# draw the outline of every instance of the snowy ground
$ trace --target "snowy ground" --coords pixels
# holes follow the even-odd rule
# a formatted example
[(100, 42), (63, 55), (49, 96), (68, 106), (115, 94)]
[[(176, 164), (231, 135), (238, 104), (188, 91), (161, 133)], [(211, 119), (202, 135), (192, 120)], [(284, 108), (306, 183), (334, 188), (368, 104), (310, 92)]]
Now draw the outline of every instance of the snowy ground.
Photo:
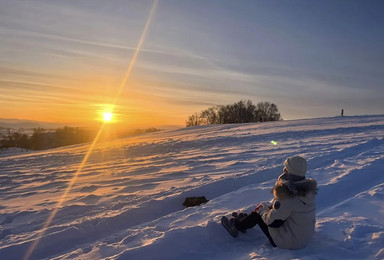
[[(231, 259), (384, 259), (384, 116), (342, 117), (275, 122), (261, 124), (219, 125), (166, 131), (98, 144), (62, 206), (39, 242), (30, 259)], [(0, 155), (0, 259), (22, 259), (33, 241), (38, 237), (41, 228), (56, 206), (89, 147), (89, 144), (66, 147), (40, 152), (6, 155)], [(308, 158), (308, 176), (315, 178), (319, 184), (316, 233), (312, 241), (305, 249), (294, 251), (271, 248), (258, 226), (235, 239), (228, 235), (219, 223), (219, 218), (224, 214), (239, 210), (250, 211), (261, 200), (271, 199), (270, 189), (281, 172), (284, 158), (298, 154)], [(185, 208), (181, 205), (188, 196), (206, 196), (209, 202), (199, 207)], [(273, 139), (278, 145), (270, 144)]]

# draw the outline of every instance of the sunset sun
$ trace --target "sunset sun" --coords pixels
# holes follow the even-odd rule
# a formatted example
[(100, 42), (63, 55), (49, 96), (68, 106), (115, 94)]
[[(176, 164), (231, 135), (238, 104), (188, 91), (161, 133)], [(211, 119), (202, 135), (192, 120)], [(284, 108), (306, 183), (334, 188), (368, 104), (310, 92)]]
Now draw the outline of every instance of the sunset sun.
[(113, 113), (109, 112), (103, 112), (102, 117), (103, 115), (103, 121), (106, 122), (111, 122), (111, 121), (113, 117)]

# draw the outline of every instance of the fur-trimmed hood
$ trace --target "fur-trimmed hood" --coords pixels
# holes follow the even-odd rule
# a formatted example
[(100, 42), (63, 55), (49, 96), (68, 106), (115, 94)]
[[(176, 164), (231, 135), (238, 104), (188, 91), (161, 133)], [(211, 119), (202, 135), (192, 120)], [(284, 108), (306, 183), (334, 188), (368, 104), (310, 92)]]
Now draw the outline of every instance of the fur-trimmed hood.
[(274, 188), (273, 188), (272, 192), (277, 199), (292, 198), (296, 196), (303, 197), (305, 197), (311, 195), (313, 196), (317, 194), (317, 183), (314, 179), (310, 178), (307, 178), (303, 180), (292, 182), (294, 181), (289, 181), (279, 178), (275, 184)]

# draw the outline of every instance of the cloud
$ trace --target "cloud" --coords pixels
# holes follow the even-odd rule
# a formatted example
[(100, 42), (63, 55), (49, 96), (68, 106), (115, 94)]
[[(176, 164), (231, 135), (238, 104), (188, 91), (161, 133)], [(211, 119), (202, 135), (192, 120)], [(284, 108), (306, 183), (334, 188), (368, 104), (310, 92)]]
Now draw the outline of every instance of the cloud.
[[(219, 6), (213, 3), (203, 8), (190, 3), (168, 2), (159, 2), (159, 7), (133, 70), (131, 79), (126, 85), (121, 102), (125, 104), (129, 98), (134, 98), (136, 109), (147, 109), (142, 104), (157, 103), (183, 113), (217, 104), (228, 104), (247, 97), (255, 102), (264, 101), (274, 102), (285, 110), (317, 115), (325, 111), (337, 110), (336, 106), (347, 105), (357, 107), (363, 112), (367, 106), (379, 112), (384, 95), (382, 91), (382, 66), (374, 48), (366, 56), (363, 41), (356, 46), (353, 41), (346, 43), (341, 36), (330, 39), (332, 43), (339, 43), (336, 47), (325, 44), (326, 29), (319, 34), (316, 30), (300, 31), (296, 29), (324, 28), (321, 24), (307, 24), (297, 27), (296, 16), (286, 10), (273, 6), (274, 17), (287, 17), (284, 24), (261, 11), (272, 7), (262, 5), (242, 6), (242, 12), (234, 12), (226, 3)], [(150, 9), (152, 1), (117, 1), (113, 6), (103, 1), (6, 1), (0, 1), (0, 93), (0, 102), (9, 104), (10, 108), (30, 104), (49, 105), (51, 110), (75, 107), (79, 105), (88, 106), (98, 102), (102, 104), (113, 98), (132, 57)], [(340, 46), (346, 46), (355, 52), (338, 50)]]

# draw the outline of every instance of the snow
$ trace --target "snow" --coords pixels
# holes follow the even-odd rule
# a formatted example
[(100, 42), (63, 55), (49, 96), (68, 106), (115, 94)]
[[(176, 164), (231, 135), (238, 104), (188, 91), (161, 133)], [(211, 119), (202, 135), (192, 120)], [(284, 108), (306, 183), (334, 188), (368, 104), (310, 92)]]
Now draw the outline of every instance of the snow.
[[(66, 189), (91, 144), (72, 146), (37, 152), (0, 154), (0, 259), (23, 259), (32, 242), (39, 238), (39, 234), (43, 234), (29, 259), (221, 259), (384, 259), (384, 115), (370, 116), (338, 117), (249, 124), (218, 125), (170, 130), (97, 144), (68, 195), (63, 198)], [(308, 176), (317, 180), (319, 185), (316, 232), (310, 244), (302, 250), (284, 250), (271, 247), (258, 226), (235, 239), (230, 236), (219, 223), (220, 216), (236, 211), (252, 211), (259, 201), (265, 201), (272, 198), (270, 191), (276, 179), (281, 174), (283, 161), (292, 155), (301, 155), (308, 159)], [(184, 208), (182, 204), (185, 198), (192, 196), (205, 196), (210, 201), (198, 207)], [(47, 229), (41, 233), (44, 224), (54, 211), (60, 198), (65, 200)]]

